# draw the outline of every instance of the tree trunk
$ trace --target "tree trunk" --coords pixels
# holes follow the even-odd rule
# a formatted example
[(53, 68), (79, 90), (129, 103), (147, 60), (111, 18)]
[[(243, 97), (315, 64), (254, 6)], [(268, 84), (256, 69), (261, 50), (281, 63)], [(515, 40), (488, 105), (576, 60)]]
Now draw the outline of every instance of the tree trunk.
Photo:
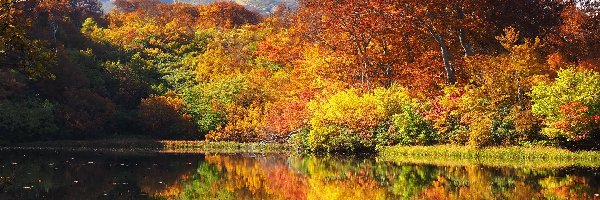
[(466, 35), (465, 30), (461, 27), (459, 27), (458, 30), (459, 34), (459, 38), (461, 45), (463, 48), (465, 52), (465, 57), (469, 57), (473, 55), (474, 55), (472, 47), (466, 37)]
[[(459, 23), (458, 28), (459, 41), (465, 53), (465, 57), (468, 57), (474, 55), (473, 49), (467, 38), (466, 33), (466, 32)], [(461, 21), (464, 19), (464, 13), (461, 7), (457, 7), (456, 9), (457, 17), (458, 20)]]
[(445, 67), (446, 74), (447, 76), (447, 80), (449, 84), (454, 85), (456, 81), (455, 78), (455, 71), (453, 66), (450, 61), (451, 57), (450, 51), (449, 50), (444, 41), (443, 40), (440, 44), (442, 56)]
[(432, 32), (434, 38), (440, 47), (443, 60), (447, 77), (446, 77), (449, 84), (453, 85), (456, 82), (455, 77), (455, 71), (453, 66), (451, 62), (450, 61), (452, 56), (448, 48), (442, 35)]
[[(386, 61), (385, 61), (383, 65), (384, 65), (384, 75), (386, 79), (385, 85), (386, 87), (390, 87), (392, 85), (393, 81), (393, 72), (391, 66), (391, 64)], [(383, 57), (387, 59), (389, 51), (387, 47), (387, 42), (384, 42), (383, 45)]]
[(427, 28), (434, 39), (437, 42), (441, 49), (441, 52), (445, 68), (446, 75), (447, 81), (449, 84), (454, 85), (456, 81), (455, 78), (455, 71), (453, 66), (450, 60), (452, 59), (451, 53), (449, 50), (448, 46), (447, 46), (444, 38), (441, 34), (437, 33), (431, 24), (430, 23), (427, 27)]

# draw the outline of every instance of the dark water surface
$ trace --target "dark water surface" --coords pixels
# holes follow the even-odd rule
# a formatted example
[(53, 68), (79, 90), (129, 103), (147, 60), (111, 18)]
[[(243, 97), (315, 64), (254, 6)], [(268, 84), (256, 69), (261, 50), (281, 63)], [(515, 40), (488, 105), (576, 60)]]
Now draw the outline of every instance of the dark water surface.
[(238, 154), (184, 154), (81, 152), (38, 150), (1, 150), (0, 155), (0, 199), (226, 199), (351, 199), (355, 200), (370, 199), (600, 199), (600, 169), (571, 167), (554, 169), (542, 169), (507, 167), (489, 167), (476, 165), (456, 166), (441, 166), (422, 164), (399, 164), (378, 162), (374, 159), (342, 158), (291, 157), (282, 155)]

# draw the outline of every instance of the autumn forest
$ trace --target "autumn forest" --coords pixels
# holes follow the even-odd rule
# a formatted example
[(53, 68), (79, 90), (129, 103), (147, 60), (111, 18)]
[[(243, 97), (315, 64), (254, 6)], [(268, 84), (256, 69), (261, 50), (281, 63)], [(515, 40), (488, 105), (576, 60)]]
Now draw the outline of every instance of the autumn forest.
[(452, 144), (476, 147), (541, 145), (579, 150), (597, 150), (600, 146), (600, 1), (589, 0), (299, 0), (297, 9), (281, 4), (268, 13), (259, 13), (233, 2), (217, 2), (199, 5), (161, 2), (157, 0), (115, 0), (113, 9), (104, 12), (99, 0), (0, 0), (0, 140), (7, 143), (74, 139), (85, 140), (136, 135), (156, 139), (288, 143), (299, 149), (316, 152), (376, 151), (379, 146)]

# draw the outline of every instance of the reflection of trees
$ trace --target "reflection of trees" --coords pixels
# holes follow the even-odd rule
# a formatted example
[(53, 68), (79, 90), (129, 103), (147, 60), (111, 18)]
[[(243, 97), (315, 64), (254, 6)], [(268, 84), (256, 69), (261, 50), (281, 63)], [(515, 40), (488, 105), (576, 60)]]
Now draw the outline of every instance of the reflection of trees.
[(196, 172), (189, 181), (184, 183), (183, 190), (181, 194), (178, 198), (185, 199), (234, 199), (233, 195), (228, 189), (221, 187), (222, 179), (225, 175), (221, 172), (214, 166), (207, 163), (202, 163), (198, 168)]
[(590, 193), (588, 185), (590, 181), (595, 181), (594, 179), (590, 180), (582, 177), (567, 175), (564, 177), (547, 177), (540, 180), (539, 182), (542, 187), (541, 193), (547, 198), (556, 199), (589, 199), (598, 198), (593, 196), (595, 192), (596, 193), (600, 192), (600, 187)]
[(537, 170), (517, 168), (493, 168), (474, 165), (469, 166), (451, 167), (446, 167), (434, 182), (425, 189), (419, 196), (419, 198), (432, 199), (548, 199), (589, 199), (593, 194), (598, 192), (597, 183), (592, 184), (588, 181), (595, 179), (592, 177), (578, 177), (573, 179), (571, 175), (562, 174), (565, 169), (544, 170), (540, 169)]
[[(596, 174), (598, 169), (567, 168), (557, 169), (503, 168), (474, 165), (456, 166), (440, 166), (421, 164), (398, 164), (387, 162), (380, 162), (370, 159), (354, 159), (346, 157), (291, 157), (275, 155), (179, 155), (175, 156), (163, 155), (142, 156), (82, 154), (83, 153), (59, 154), (51, 152), (37, 155), (29, 154), (25, 158), (22, 153), (5, 153), (0, 163), (0, 199), (143, 199), (147, 198), (166, 199), (533, 199), (593, 199), (595, 193), (600, 193), (600, 178)], [(25, 186), (34, 188), (24, 189)]]
[(183, 190), (181, 194), (178, 198), (185, 199), (257, 199), (306, 199), (306, 184), (304, 178), (299, 174), (287, 167), (285, 157), (281, 156), (257, 157), (252, 157), (240, 155), (210, 155), (205, 157), (205, 162), (202, 163), (190, 180), (183, 182)]
[[(293, 167), (303, 173), (308, 180), (309, 185), (308, 198), (313, 199), (419, 199), (529, 199), (533, 198), (588, 199), (594, 194), (600, 192), (598, 177), (590, 177), (590, 173), (582, 169), (550, 169), (504, 168), (488, 167), (476, 165), (456, 166), (440, 166), (417, 164), (406, 164), (400, 165), (370, 160), (355, 160), (344, 158), (293, 158), (289, 160)], [(578, 171), (584, 171), (579, 175), (571, 175)]]
[(400, 166), (389, 163), (380, 163), (367, 159), (359, 160), (327, 157), (323, 158), (310, 157), (308, 158), (296, 158), (290, 159), (291, 165), (306, 175), (309, 183), (309, 199), (390, 199), (409, 198), (414, 196), (420, 192), (424, 187), (432, 182), (437, 173), (435, 167), (431, 166), (424, 166), (408, 165)]
[(578, 169), (548, 169), (500, 168), (475, 165), (457, 166), (441, 166), (418, 164), (408, 164), (398, 165), (393, 163), (379, 162), (369, 159), (356, 159), (329, 157), (320, 158), (314, 157), (290, 157), (278, 156), (256, 157), (240, 155), (206, 155), (206, 163), (199, 168), (196, 175), (184, 187), (182, 198), (205, 198), (264, 199), (459, 199), (505, 199), (558, 198), (585, 199), (598, 192), (598, 182), (588, 173), (572, 175)]
[(206, 158), (207, 162), (211, 163), (227, 171), (227, 182), (226, 187), (237, 191), (238, 197), (246, 199), (254, 196), (258, 196), (269, 199), (304, 199), (305, 195), (305, 189), (302, 177), (288, 168), (285, 162), (285, 157), (280, 156), (245, 158), (236, 157), (212, 156)]

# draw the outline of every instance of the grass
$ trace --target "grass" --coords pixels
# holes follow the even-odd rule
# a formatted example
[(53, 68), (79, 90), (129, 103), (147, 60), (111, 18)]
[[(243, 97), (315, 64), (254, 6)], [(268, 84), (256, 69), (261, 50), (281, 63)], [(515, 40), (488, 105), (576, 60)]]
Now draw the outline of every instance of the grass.
[(150, 152), (179, 153), (292, 153), (290, 145), (277, 143), (249, 143), (227, 142), (188, 141), (157, 140), (128, 138), (130, 139), (110, 139), (82, 141), (61, 141), (39, 142), (5, 145), (4, 149), (58, 149), (81, 150), (106, 151), (127, 151)]
[(207, 152), (230, 153), (291, 153), (292, 151), (290, 145), (278, 143), (250, 143), (228, 142), (216, 142), (194, 141), (159, 141), (163, 146), (163, 152)]
[(548, 147), (492, 147), (480, 149), (472, 147), (448, 145), (441, 145), (437, 146), (401, 146), (381, 147), (378, 159), (384, 161), (391, 161), (401, 163), (419, 163), (441, 165), (458, 165), (477, 164), (491, 166), (535, 167), (538, 168), (550, 168), (574, 166), (591, 167), (600, 167), (600, 152), (594, 151), (585, 151), (573, 152), (568, 150)]

